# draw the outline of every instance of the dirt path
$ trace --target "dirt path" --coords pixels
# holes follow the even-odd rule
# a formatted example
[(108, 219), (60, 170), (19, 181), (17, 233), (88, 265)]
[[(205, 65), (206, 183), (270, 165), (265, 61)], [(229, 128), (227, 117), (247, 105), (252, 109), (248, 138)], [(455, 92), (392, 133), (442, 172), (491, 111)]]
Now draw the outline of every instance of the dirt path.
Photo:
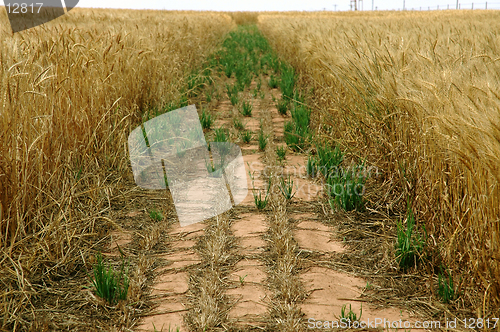
[[(215, 118), (211, 131), (207, 129), (207, 142), (212, 141), (218, 128), (224, 128), (229, 134), (229, 140), (240, 146), (247, 171), (248, 195), (242, 203), (227, 212), (200, 223), (183, 228), (174, 223), (167, 230), (166, 250), (157, 256), (166, 263), (152, 271), (154, 282), (149, 299), (156, 304), (155, 311), (143, 319), (137, 330), (154, 331), (209, 331), (218, 330), (241, 331), (277, 331), (292, 332), (333, 327), (349, 318), (353, 322), (373, 322), (363, 330), (372, 331), (396, 327), (393, 322), (399, 322), (399, 330), (404, 330), (403, 320), (415, 321), (409, 313), (381, 302), (377, 306), (367, 291), (372, 285), (341, 268), (349, 249), (339, 239), (338, 232), (329, 220), (330, 208), (324, 205), (323, 184), (307, 176), (306, 168), (307, 155), (292, 152), (284, 142), (284, 123), (291, 120), (290, 110), (286, 116), (279, 113), (275, 103), (281, 99), (281, 90), (267, 86), (271, 76), (260, 74), (244, 91), (236, 92), (238, 103), (233, 107), (230, 96), (236, 83), (234, 78), (218, 77), (210, 92), (217, 95), (217, 99), (204, 105), (205, 110)], [(254, 201), (254, 195), (260, 192), (267, 205), (259, 210)], [(286, 181), (293, 183), (293, 197), (285, 197), (283, 187)], [(277, 146), (286, 147), (286, 157), (281, 161), (277, 154)], [(243, 102), (252, 107), (251, 116), (242, 116)], [(253, 135), (249, 143), (243, 143), (243, 134), (248, 130)], [(268, 139), (264, 149), (259, 142), (259, 133)], [(167, 202), (170, 216), (175, 216), (171, 203)]]
[(189, 281), (190, 270), (202, 261), (194, 249), (195, 244), (204, 231), (206, 225), (201, 223), (193, 224), (185, 227), (181, 227), (177, 223), (169, 229), (168, 236), (168, 246), (170, 252), (161, 256), (167, 262), (167, 266), (156, 271), (156, 283), (152, 288), (151, 299), (155, 300), (158, 304), (153, 313), (144, 319), (139, 327), (139, 330), (154, 331), (154, 329), (168, 331), (171, 329), (175, 331), (175, 327), (181, 327), (181, 331), (188, 331), (184, 328), (183, 315), (187, 312)]
[[(332, 269), (327, 263), (335, 255), (342, 255), (345, 249), (342, 243), (335, 239), (335, 229), (326, 221), (321, 204), (321, 185), (308, 178), (305, 170), (306, 156), (292, 153), (289, 149), (283, 162), (276, 161), (276, 145), (283, 145), (283, 123), (288, 118), (279, 114), (271, 98), (279, 98), (279, 90), (263, 88), (265, 99), (253, 98), (248, 92), (245, 96), (253, 106), (252, 117), (243, 118), (226, 99), (218, 103), (215, 127), (224, 126), (231, 129), (234, 117), (241, 118), (254, 137), (248, 145), (240, 142), (233, 131), (233, 138), (241, 147), (247, 170), (254, 175), (254, 182), (248, 179), (249, 191), (247, 198), (230, 212), (206, 222), (181, 228), (175, 223), (168, 231), (168, 253), (161, 255), (168, 262), (167, 266), (158, 270), (151, 296), (158, 304), (154, 314), (143, 320), (138, 330), (153, 331), (153, 323), (156, 329), (186, 331), (203, 330), (203, 326), (239, 330), (298, 331), (320, 326), (318, 321), (338, 321), (343, 305), (359, 316), (362, 307), (362, 320), (386, 319), (391, 322), (409, 318), (409, 314), (397, 308), (379, 309), (364, 302), (360, 296), (368, 286), (366, 281)], [(295, 196), (287, 202), (275, 184), (270, 191), (268, 207), (263, 210), (256, 209), (252, 188), (265, 189), (270, 175), (276, 185), (282, 175), (291, 177), (296, 185)], [(256, 138), (261, 126), (269, 137), (265, 151), (259, 151)], [(210, 262), (211, 257), (218, 257), (219, 263)], [(222, 243), (219, 249), (213, 249), (215, 243)], [(212, 285), (207, 285), (207, 280), (212, 280)]]

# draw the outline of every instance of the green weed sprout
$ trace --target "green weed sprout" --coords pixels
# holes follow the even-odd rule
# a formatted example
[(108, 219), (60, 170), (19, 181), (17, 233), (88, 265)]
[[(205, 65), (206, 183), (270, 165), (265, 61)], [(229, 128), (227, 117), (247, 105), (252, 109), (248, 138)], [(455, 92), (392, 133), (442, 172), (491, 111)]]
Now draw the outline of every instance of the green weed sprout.
[(291, 110), (292, 121), (285, 123), (284, 131), (284, 135), (285, 141), (294, 151), (298, 151), (303, 150), (306, 146), (309, 139), (311, 135), (309, 130), (310, 116), (311, 113), (309, 109), (303, 105), (295, 104)]
[(280, 179), (279, 188), (284, 197), (288, 200), (290, 200), (295, 196), (296, 192), (297, 191), (293, 192), (294, 187), (294, 183), (293, 180), (289, 174), (287, 178), (281, 177)]
[(415, 218), (410, 206), (408, 206), (406, 229), (403, 226), (401, 222), (398, 222), (397, 227), (396, 256), (397, 262), (402, 269), (406, 269), (412, 266), (416, 266), (419, 261), (421, 260), (424, 247), (424, 241), (415, 229)]
[(264, 135), (264, 134), (263, 130), (260, 130), (258, 138), (259, 149), (260, 151), (264, 151), (267, 145), (267, 142), (268, 136)]
[(241, 277), (243, 276), (239, 276), (239, 280), (241, 285), (242, 285), (243, 287), (244, 283), (245, 278), (249, 275), (244, 275), (246, 276)]
[(307, 162), (307, 173), (309, 177), (314, 178), (317, 174), (317, 160), (313, 156), (309, 156)]
[(352, 169), (342, 170), (334, 172), (331, 169), (326, 181), (327, 183), (328, 192), (331, 198), (330, 204), (334, 203), (337, 207), (341, 208), (345, 211), (351, 211), (355, 210), (360, 211), (364, 211), (364, 200), (363, 195), (366, 178), (366, 174), (362, 174), (365, 165), (360, 165)]
[(438, 290), (437, 292), (443, 303), (448, 303), (456, 298), (456, 294), (455, 290), (452, 276), (451, 272), (448, 272), (448, 278), (447, 280), (443, 273), (439, 272), (438, 275)]
[(211, 127), (213, 123), (213, 117), (204, 110), (203, 109), (200, 119), (200, 121), (203, 129), (209, 130)]
[(347, 308), (347, 305), (343, 305), (341, 309), (341, 313), (339, 318), (345, 322), (353, 322), (358, 321), (361, 319), (362, 313), (362, 304), (360, 310), (359, 316), (358, 318), (357, 314), (352, 311), (352, 308), (350, 304), (349, 305), (349, 312), (346, 312)]
[(258, 92), (257, 88), (254, 88), (252, 91), (252, 96), (253, 98), (257, 98), (259, 94), (259, 90)]
[(223, 157), (221, 157), (221, 159), (217, 164), (217, 161), (214, 165), (214, 162), (210, 160), (209, 161), (205, 161), (206, 168), (208, 172), (210, 177), (221, 177), (221, 176), (223, 173), (223, 166), (222, 168), (223, 161)]
[(344, 158), (344, 154), (337, 145), (333, 148), (328, 144), (316, 144), (317, 156), (317, 165), (320, 170), (326, 178), (330, 177), (330, 174), (333, 170), (337, 170), (339, 165), (341, 164)]
[(231, 86), (230, 85), (226, 85), (227, 91), (228, 96), (232, 105), (234, 106), (237, 104), (238, 104), (239, 99), (238, 96), (239, 88), (237, 84), (235, 84)]
[(285, 159), (287, 150), (286, 147), (282, 146), (278, 146), (276, 149), (276, 153), (279, 161), (283, 161)]
[(275, 76), (272, 73), (270, 76), (269, 83), (268, 81), (269, 86), (271, 89), (276, 88), (277, 88), (279, 83)]
[(246, 117), (251, 117), (252, 115), (252, 106), (250, 102), (248, 101), (244, 101), (242, 104), (242, 115)]
[(287, 114), (288, 106), (288, 101), (281, 99), (276, 105), (278, 111), (281, 115), (285, 115)]
[(265, 197), (263, 199), (262, 194), (262, 193), (259, 189), (257, 194), (255, 193), (254, 180), (253, 175), (252, 175), (249, 170), (249, 175), (252, 181), (252, 192), (254, 199), (255, 204), (258, 209), (260, 210), (264, 209), (267, 205), (268, 201), (268, 196), (270, 191), (271, 185), (271, 178), (268, 179), (268, 186)]
[(281, 72), (281, 78), (280, 87), (283, 97), (283, 99), (292, 99), (294, 95), (295, 74), (294, 71), (293, 67), (292, 67), (288, 65), (282, 65)]
[(120, 272), (115, 272), (112, 266), (106, 266), (103, 261), (103, 258), (100, 252), (96, 255), (97, 263), (94, 265), (93, 278), (89, 277), (91, 279), (91, 283), (94, 288), (96, 295), (107, 301), (111, 306), (122, 300), (126, 300), (129, 285), (128, 272), (128, 267), (125, 269), (125, 262), (123, 254), (120, 249), (122, 256), (122, 262)]
[(297, 122), (291, 121), (287, 121), (284, 125), (284, 139), (287, 144), (292, 150), (296, 151), (300, 151), (305, 149), (308, 144), (308, 139), (311, 137), (308, 126), (297, 125)]
[(239, 99), (237, 95), (233, 95), (230, 97), (230, 101), (233, 106), (236, 106), (238, 103)]
[(251, 141), (252, 136), (252, 132), (248, 130), (244, 132), (241, 135), (242, 141), (247, 144)]
[(157, 211), (153, 209), (154, 210), (150, 210), (149, 213), (150, 218), (154, 220), (155, 221), (160, 221), (164, 218), (163, 217), (161, 213), (162, 212)]
[(227, 142), (229, 141), (229, 137), (228, 130), (225, 128), (221, 127), (216, 129), (215, 128), (215, 133), (214, 142)]

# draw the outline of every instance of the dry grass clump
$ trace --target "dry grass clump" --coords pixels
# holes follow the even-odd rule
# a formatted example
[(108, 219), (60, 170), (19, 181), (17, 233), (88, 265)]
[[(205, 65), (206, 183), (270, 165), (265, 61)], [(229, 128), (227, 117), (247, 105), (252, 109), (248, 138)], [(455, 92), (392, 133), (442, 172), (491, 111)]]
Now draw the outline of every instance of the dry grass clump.
[(199, 240), (197, 246), (197, 251), (202, 260), (200, 264), (194, 272), (190, 275), (189, 290), (190, 301), (192, 306), (186, 317), (186, 321), (190, 328), (196, 331), (212, 330), (216, 328), (220, 328), (227, 324), (227, 314), (230, 308), (229, 304), (229, 300), (225, 292), (228, 287), (227, 276), (238, 259), (234, 249), (236, 248), (235, 241), (230, 228), (231, 222), (227, 212), (216, 217), (212, 218), (205, 230), (205, 234)]
[(432, 248), (434, 267), (443, 264), (462, 277), (462, 304), (477, 310), (484, 317), (498, 317), (500, 282), (500, 189), (498, 185), (500, 178), (500, 60), (498, 54), (500, 15), (497, 11), (442, 11), (426, 13), (404, 12), (344, 14), (260, 15), (259, 27), (279, 53), (300, 72), (304, 84), (311, 83), (315, 91), (310, 101), (321, 111), (323, 123), (328, 124), (321, 133), (339, 141), (360, 157), (365, 157), (383, 171), (378, 194), (371, 197), (370, 208), (392, 215), (404, 214), (408, 197), (419, 221), (425, 223), (429, 237), (427, 242)]
[[(300, 331), (304, 328), (301, 322), (302, 316), (300, 304), (306, 296), (300, 279), (298, 275), (299, 270), (302, 264), (298, 245), (293, 237), (293, 231), (294, 227), (288, 218), (286, 206), (287, 202), (276, 186), (272, 186), (270, 197), (271, 212), (268, 219), (269, 224), (268, 231), (265, 238), (268, 244), (266, 248), (266, 253), (263, 259), (268, 267), (268, 282), (270, 287), (273, 292), (273, 297), (270, 301), (269, 306), (269, 310), (270, 318), (267, 323), (269, 330), (284, 331)], [(277, 181), (278, 177), (271, 175), (273, 181)]]
[(1, 327), (10, 329), (35, 327), (35, 306), (43, 302), (38, 290), (52, 278), (60, 280), (85, 271), (91, 248), (106, 234), (113, 222), (105, 216), (110, 212), (112, 197), (120, 194), (114, 187), (130, 175), (126, 141), (129, 132), (142, 122), (144, 113), (152, 109), (160, 109), (168, 102), (180, 102), (187, 76), (234, 25), (230, 17), (224, 14), (175, 14), (158, 11), (96, 10), (76, 8), (66, 15), (42, 26), (14, 34), (9, 31), (6, 14), (0, 16), (0, 157), (0, 273), (3, 292), (2, 301)]

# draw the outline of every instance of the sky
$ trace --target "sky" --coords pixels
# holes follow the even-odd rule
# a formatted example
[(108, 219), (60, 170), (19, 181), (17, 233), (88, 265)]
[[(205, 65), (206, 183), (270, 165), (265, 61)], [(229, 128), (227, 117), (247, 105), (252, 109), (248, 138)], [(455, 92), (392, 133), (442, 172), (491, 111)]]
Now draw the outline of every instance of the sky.
[[(132, 0), (80, 0), (77, 7), (109, 8), (150, 9), (183, 10), (205, 10), (228, 11), (287, 11), (291, 10), (308, 11), (327, 10), (331, 11), (336, 10), (349, 10), (350, 6), (350, 0), (310, 0), (306, 1), (302, 0), (255, 0), (249, 1), (227, 0), (214, 0), (210, 1), (204, 0)], [(437, 9), (438, 4), (440, 9), (446, 9), (448, 4), (451, 10), (456, 7), (457, 0), (364, 0), (362, 6), (363, 10), (372, 10), (372, 4), (374, 9), (383, 10), (395, 10), (402, 9), (404, 4), (406, 9), (424, 10), (428, 10), (429, 6), (433, 9)], [(485, 8), (485, 0), (459, 0), (461, 7), (470, 9), (474, 1), (474, 8)], [(495, 0), (498, 2), (488, 1), (488, 8), (492, 8), (500, 9), (500, 0)]]

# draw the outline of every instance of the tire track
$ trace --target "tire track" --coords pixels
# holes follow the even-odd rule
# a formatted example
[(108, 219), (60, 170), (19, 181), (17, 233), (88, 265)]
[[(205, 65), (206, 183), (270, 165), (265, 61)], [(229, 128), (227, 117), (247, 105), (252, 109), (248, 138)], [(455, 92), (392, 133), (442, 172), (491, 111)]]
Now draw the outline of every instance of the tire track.
[(142, 321), (139, 330), (151, 331), (155, 330), (170, 329), (182, 331), (190, 331), (184, 322), (184, 314), (188, 311), (189, 305), (188, 290), (189, 292), (189, 279), (192, 270), (201, 264), (201, 257), (195, 249), (196, 244), (204, 233), (205, 224), (193, 224), (182, 228), (177, 222), (169, 230), (169, 252), (160, 256), (166, 263), (165, 266), (156, 270), (156, 280), (149, 298), (159, 304), (152, 313)]

